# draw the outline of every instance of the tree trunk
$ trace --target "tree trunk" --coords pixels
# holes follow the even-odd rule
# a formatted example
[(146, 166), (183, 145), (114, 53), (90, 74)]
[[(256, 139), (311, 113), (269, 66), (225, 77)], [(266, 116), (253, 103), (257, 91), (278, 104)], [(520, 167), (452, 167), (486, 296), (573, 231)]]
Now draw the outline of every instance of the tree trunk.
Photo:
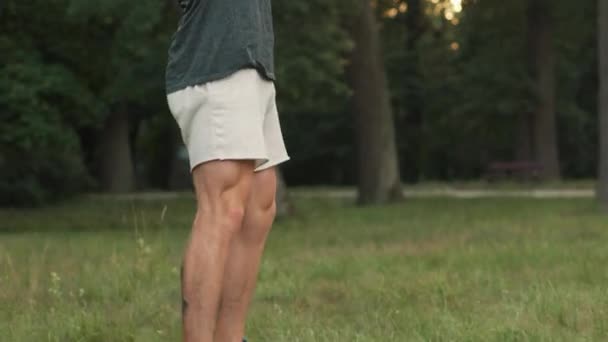
[(420, 56), (418, 44), (420, 39), (427, 29), (427, 16), (424, 12), (424, 6), (425, 4), (423, 0), (409, 0), (407, 10), (404, 16), (405, 25), (407, 30), (407, 37), (405, 42), (407, 54), (403, 64), (404, 71), (403, 75), (407, 75), (405, 82), (406, 93), (403, 96), (404, 101), (405, 118), (397, 118), (398, 127), (403, 128), (407, 135), (407, 141), (406, 145), (413, 158), (409, 158), (407, 161), (401, 160), (402, 165), (407, 165), (408, 170), (404, 170), (407, 180), (418, 180), (420, 175), (420, 168), (415, 161), (424, 160), (420, 155), (425, 153), (424, 146), (423, 134), (422, 134), (424, 123), (423, 111), (424, 107), (422, 85), (424, 81), (421, 69)]
[(133, 191), (135, 182), (134, 175), (134, 171), (129, 138), (129, 117), (125, 110), (119, 110), (112, 113), (107, 119), (102, 133), (100, 145), (100, 158), (101, 162), (100, 169), (100, 179), (103, 190), (113, 193), (121, 193)]
[(599, 128), (600, 146), (599, 166), (598, 197), (604, 210), (608, 212), (608, 1), (604, 0), (598, 0), (598, 48), (599, 54), (598, 59), (599, 81), (600, 85), (598, 98), (599, 102)]
[(372, 9), (368, 0), (363, 0), (360, 12), (356, 21), (351, 27), (352, 37), (356, 46), (352, 52), (349, 76), (354, 93), (353, 102), (356, 119), (356, 132), (358, 147), (358, 203), (363, 204), (379, 204), (401, 199), (402, 195), (395, 136), (393, 116), (385, 69), (382, 61), (379, 43), (377, 23)]
[(522, 161), (531, 161), (535, 159), (533, 151), (533, 131), (532, 129), (534, 125), (533, 122), (532, 117), (530, 113), (521, 113), (517, 119), (518, 121), (516, 147), (516, 159)]
[(528, 17), (528, 28), (531, 74), (535, 82), (535, 88), (537, 96), (536, 108), (533, 114), (533, 142), (535, 159), (542, 167), (541, 178), (545, 180), (561, 178), (560, 172), (557, 139), (555, 105), (555, 71), (553, 41), (552, 22), (550, 11), (550, 0), (529, 0)]

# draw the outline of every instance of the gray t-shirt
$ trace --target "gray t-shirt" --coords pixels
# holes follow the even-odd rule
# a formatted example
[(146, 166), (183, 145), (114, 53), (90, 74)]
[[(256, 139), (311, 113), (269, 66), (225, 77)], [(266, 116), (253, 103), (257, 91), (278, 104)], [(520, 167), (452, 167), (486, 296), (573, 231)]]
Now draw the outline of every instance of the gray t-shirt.
[(274, 81), (274, 37), (272, 19), (271, 0), (177, 0), (183, 10), (177, 31), (173, 36), (168, 58), (166, 74), (166, 89), (168, 94), (187, 87), (212, 81), (226, 77), (242, 68), (256, 68), (263, 77)]

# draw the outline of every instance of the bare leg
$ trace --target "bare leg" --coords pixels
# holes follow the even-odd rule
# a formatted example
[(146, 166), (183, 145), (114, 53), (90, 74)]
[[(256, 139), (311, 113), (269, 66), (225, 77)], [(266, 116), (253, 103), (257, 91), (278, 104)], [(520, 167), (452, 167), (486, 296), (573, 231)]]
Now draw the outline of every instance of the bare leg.
[(230, 247), (230, 252), (225, 270), (221, 303), (215, 334), (215, 342), (240, 342), (244, 332), (247, 313), (255, 288), (259, 267), (263, 252), (265, 243), (273, 222), (276, 210), (275, 196), (276, 190), (276, 174), (274, 168), (255, 173), (242, 227), (242, 230), (235, 235)]
[(222, 280), (231, 240), (241, 228), (253, 177), (253, 162), (237, 161), (214, 161), (200, 165), (192, 172), (197, 198), (197, 211), (190, 238), (184, 256), (182, 280), (183, 314), (183, 337), (185, 342), (214, 342), (214, 334), (222, 287)]

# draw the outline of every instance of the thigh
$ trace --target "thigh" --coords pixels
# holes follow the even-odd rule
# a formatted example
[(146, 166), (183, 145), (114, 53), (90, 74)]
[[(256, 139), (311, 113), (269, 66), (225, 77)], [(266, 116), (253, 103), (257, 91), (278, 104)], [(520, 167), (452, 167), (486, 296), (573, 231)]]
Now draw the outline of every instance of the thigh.
[(250, 194), (245, 212), (242, 230), (240, 237), (244, 241), (258, 247), (263, 247), (266, 239), (271, 229), (276, 213), (276, 175), (275, 168), (269, 168), (262, 171), (255, 173)]
[(250, 193), (252, 185), (254, 173), (254, 161), (250, 160), (216, 160), (203, 163), (194, 168), (192, 172), (193, 181), (199, 208), (214, 207), (219, 204), (238, 205), (245, 205)]

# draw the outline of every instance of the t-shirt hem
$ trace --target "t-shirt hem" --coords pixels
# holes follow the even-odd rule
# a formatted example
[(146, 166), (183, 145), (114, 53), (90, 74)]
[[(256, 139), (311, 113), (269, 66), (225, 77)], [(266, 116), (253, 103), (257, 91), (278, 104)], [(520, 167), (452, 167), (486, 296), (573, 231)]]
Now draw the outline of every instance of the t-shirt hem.
[(244, 66), (242, 67), (228, 70), (191, 79), (166, 86), (166, 91), (167, 95), (184, 89), (191, 86), (199, 85), (218, 80), (225, 78), (240, 70), (245, 69), (255, 69), (265, 78), (274, 82), (275, 78), (275, 74), (264, 69), (257, 68), (253, 66)]

